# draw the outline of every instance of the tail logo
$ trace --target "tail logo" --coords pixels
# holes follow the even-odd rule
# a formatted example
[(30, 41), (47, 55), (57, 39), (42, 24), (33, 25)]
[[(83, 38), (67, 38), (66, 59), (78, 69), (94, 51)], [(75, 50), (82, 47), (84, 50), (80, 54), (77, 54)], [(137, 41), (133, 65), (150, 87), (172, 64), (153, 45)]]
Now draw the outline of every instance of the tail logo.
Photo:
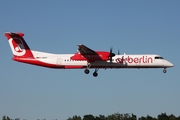
[(22, 44), (18, 44), (18, 45), (16, 48), (15, 46), (15, 51), (18, 52), (23, 52), (23, 50), (21, 48), (23, 47), (19, 47), (23, 45)]
[(14, 37), (9, 39), (9, 43), (13, 52), (13, 54), (17, 56), (21, 56), (25, 55), (26, 51), (22, 40), (21, 38)]

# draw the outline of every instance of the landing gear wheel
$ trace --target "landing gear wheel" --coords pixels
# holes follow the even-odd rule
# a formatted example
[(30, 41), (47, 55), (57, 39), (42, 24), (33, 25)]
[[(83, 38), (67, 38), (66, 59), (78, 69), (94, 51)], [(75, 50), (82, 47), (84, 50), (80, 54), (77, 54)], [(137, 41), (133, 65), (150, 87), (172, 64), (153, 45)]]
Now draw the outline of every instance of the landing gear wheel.
[(93, 74), (94, 77), (97, 77), (98, 75), (97, 71), (96, 73), (95, 71)]
[(166, 73), (167, 72), (165, 68), (163, 71), (163, 73)]
[(85, 69), (84, 72), (85, 74), (89, 74), (90, 70), (89, 72), (89, 69)]

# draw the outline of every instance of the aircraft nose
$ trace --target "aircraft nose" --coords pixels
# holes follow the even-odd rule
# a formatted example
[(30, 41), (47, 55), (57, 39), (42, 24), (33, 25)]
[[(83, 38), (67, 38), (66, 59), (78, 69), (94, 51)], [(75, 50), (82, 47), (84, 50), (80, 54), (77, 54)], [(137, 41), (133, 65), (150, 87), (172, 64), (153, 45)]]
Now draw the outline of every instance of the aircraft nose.
[(173, 67), (174, 65), (170, 62), (168, 62), (167, 66), (169, 67)]
[(172, 64), (169, 66), (173, 67), (174, 66), (171, 62), (170, 64)]

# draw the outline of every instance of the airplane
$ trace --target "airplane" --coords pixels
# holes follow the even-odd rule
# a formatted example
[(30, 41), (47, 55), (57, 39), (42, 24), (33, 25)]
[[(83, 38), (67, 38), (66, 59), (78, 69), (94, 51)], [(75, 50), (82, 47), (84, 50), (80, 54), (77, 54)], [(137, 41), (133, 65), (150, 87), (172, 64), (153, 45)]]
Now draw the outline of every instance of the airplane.
[(110, 48), (110, 51), (95, 51), (89, 48), (82, 44), (78, 44), (78, 52), (77, 52), (73, 54), (54, 54), (50, 53), (31, 50), (28, 45), (23, 38), (24, 34), (22, 33), (5, 32), (5, 36), (7, 37), (10, 47), (14, 56), (12, 60), (19, 62), (35, 65), (44, 67), (62, 69), (84, 69), (84, 73), (87, 74), (91, 73), (89, 69), (95, 69), (94, 73), (93, 71), (93, 76), (96, 77), (98, 76), (98, 70), (100, 69), (117, 68), (115, 69), (122, 68), (138, 68), (136, 69), (145, 68), (164, 68), (163, 73), (167, 72), (166, 68), (173, 67), (173, 64), (159, 55), (153, 54), (140, 54), (134, 55), (121, 54), (118, 52), (117, 56), (116, 54), (112, 52), (112, 48)]

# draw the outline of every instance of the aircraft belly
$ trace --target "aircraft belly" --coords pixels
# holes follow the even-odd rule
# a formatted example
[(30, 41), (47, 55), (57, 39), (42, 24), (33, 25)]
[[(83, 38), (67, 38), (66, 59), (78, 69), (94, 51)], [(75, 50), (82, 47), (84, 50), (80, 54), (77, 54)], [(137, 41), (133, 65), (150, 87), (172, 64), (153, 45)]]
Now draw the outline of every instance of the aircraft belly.
[(113, 62), (98, 62), (100, 61), (92, 63), (91, 62), (91, 66), (98, 66), (103, 67), (101, 66), (108, 67), (118, 67), (129, 66), (125, 64), (120, 64)]
[(90, 64), (92, 65), (90, 66), (95, 67), (99, 67), (97, 66), (102, 67), (104, 67), (109, 68), (107, 67), (112, 68), (112, 67), (115, 68), (139, 68), (154, 67), (160, 67), (156, 64), (154, 63), (127, 63), (129, 62), (123, 63), (110, 62), (104, 61), (106, 62), (98, 61), (97, 61)]

